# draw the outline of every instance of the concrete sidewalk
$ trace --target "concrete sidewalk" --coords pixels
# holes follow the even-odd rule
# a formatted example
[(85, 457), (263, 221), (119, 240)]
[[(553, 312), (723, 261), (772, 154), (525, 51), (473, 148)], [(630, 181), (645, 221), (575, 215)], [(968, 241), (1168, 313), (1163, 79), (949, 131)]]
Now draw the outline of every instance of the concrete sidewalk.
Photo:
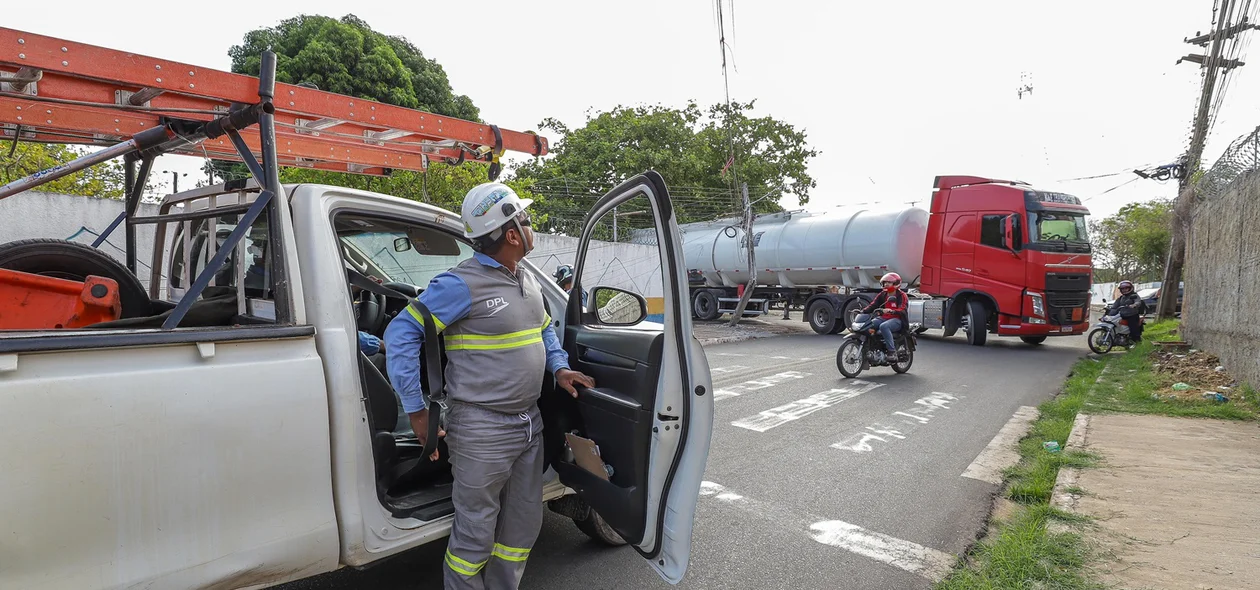
[(1097, 454), (1101, 459), (1098, 467), (1078, 470), (1074, 484), (1069, 484), (1072, 500), (1063, 507), (1095, 520), (1083, 533), (1104, 553), (1099, 573), (1106, 582), (1120, 588), (1233, 589), (1260, 588), (1260, 423), (1134, 415), (1094, 415), (1077, 422), (1073, 436), (1076, 448)]

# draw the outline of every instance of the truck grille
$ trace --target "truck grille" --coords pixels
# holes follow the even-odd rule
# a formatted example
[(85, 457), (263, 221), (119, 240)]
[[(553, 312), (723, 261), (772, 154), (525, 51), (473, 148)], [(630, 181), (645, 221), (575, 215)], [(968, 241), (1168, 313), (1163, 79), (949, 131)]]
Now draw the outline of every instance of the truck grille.
[(1088, 293), (1090, 290), (1090, 275), (1086, 273), (1063, 273), (1049, 272), (1046, 274), (1045, 291), (1073, 292)]
[(1089, 316), (1088, 306), (1089, 298), (1089, 292), (1046, 292), (1046, 302), (1048, 319), (1051, 324), (1063, 325), (1076, 324), (1088, 320)]

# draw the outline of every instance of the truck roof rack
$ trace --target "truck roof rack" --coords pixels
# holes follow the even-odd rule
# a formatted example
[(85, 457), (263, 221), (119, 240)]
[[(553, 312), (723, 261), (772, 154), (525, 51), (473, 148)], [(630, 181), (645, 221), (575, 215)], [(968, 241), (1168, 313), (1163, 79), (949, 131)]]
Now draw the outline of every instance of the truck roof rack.
[[(469, 160), (487, 162), (491, 181), (501, 172), (500, 157), (507, 149), (539, 156), (547, 154), (547, 140), (540, 136), (295, 85), (276, 83), (276, 55), (268, 50), (261, 55), (260, 75), (256, 78), (0, 27), (0, 139), (109, 146), (74, 160), (0, 186), (0, 200), (119, 156), (125, 159), (125, 209), (92, 245), (99, 246), (120, 224), (125, 226), (127, 268), (136, 272), (136, 224), (154, 221), (134, 217), (157, 155), (181, 154), (244, 162), (261, 191), (241, 216), (230, 235), (191, 285), (162, 327), (173, 330), (265, 208), (272, 219), (287, 220), (290, 214), (280, 198), (279, 166), (296, 166), (362, 174), (388, 174), (395, 169), (424, 170), (433, 157), (456, 165)], [(278, 299), (287, 296), (289, 278), (280, 259), (284, 250), (282, 232), (269, 232), (269, 250), (276, 258), (275, 292)], [(277, 323), (291, 323), (284, 306), (277, 306)]]

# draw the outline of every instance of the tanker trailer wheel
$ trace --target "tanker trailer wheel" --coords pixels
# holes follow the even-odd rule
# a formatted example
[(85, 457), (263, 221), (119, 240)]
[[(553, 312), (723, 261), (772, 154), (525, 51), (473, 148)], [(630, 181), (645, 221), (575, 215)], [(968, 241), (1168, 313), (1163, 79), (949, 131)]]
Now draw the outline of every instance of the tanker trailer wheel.
[(968, 343), (974, 346), (983, 346), (987, 340), (988, 328), (988, 312), (983, 302), (977, 299), (970, 299), (967, 303), (967, 311), (964, 317), (966, 334)]
[(143, 285), (127, 268), (105, 253), (84, 244), (56, 239), (30, 239), (0, 244), (0, 268), (50, 277), (83, 282), (89, 274), (111, 279), (118, 283), (122, 309), (121, 318), (144, 317), (150, 315), (150, 300)]
[(693, 314), (697, 319), (704, 320), (713, 320), (720, 316), (717, 296), (710, 290), (702, 290), (697, 292), (693, 300)]
[(836, 326), (835, 308), (828, 300), (820, 299), (811, 304), (807, 313), (810, 326), (817, 334), (828, 334), (832, 333)]
[(849, 329), (856, 319), (862, 309), (871, 303), (866, 299), (862, 297), (854, 297), (845, 304), (842, 314), (843, 325), (837, 325), (835, 330), (838, 334)]

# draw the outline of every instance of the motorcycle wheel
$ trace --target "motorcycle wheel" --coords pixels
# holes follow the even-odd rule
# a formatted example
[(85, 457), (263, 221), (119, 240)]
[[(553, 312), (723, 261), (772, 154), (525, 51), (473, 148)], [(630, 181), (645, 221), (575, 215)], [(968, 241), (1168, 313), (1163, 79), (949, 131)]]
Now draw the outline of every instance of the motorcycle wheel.
[(1106, 354), (1113, 348), (1112, 335), (1106, 330), (1102, 328), (1096, 328), (1089, 333), (1087, 337), (1087, 342), (1090, 349), (1097, 354)]
[(897, 374), (904, 374), (911, 368), (914, 358), (914, 351), (908, 347), (904, 341), (898, 343), (898, 359), (904, 354), (907, 360), (901, 361), (891, 362), (891, 367)]
[(838, 349), (836, 363), (839, 370), (846, 378), (856, 378), (861, 372), (863, 367), (862, 346), (858, 340), (854, 339), (846, 339)]

